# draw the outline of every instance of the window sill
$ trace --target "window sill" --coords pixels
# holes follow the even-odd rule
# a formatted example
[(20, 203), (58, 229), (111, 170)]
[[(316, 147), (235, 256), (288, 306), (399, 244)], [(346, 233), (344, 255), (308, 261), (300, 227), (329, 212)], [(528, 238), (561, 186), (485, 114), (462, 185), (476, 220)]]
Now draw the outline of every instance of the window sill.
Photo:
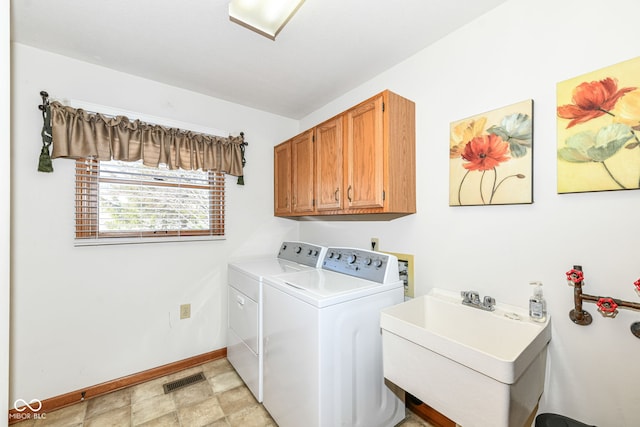
[(84, 239), (74, 239), (74, 247), (91, 246), (114, 245), (144, 244), (145, 243), (170, 243), (177, 242), (200, 241), (204, 241), (225, 240), (226, 236), (210, 236), (183, 236), (161, 237), (142, 237), (120, 238), (122, 237), (110, 238)]

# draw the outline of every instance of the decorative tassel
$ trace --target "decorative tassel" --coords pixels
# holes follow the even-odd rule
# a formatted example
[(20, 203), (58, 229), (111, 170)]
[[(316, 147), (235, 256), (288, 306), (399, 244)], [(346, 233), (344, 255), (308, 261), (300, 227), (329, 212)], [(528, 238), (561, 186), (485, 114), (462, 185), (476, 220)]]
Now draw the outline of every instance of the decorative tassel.
[(53, 172), (52, 161), (49, 152), (49, 146), (45, 144), (42, 148), (39, 158), (38, 167), (38, 172)]

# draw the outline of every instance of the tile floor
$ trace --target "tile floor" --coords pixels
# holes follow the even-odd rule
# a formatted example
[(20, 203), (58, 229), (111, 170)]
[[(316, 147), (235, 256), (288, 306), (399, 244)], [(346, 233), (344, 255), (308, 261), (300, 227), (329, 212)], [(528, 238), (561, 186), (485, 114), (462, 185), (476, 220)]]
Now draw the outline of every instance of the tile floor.
[[(176, 427), (278, 427), (275, 422), (261, 404), (258, 403), (232, 367), (226, 359), (220, 359), (193, 368), (101, 396), (55, 411), (46, 413), (44, 419), (27, 420), (11, 425), (15, 427), (102, 427), (106, 426), (121, 427), (131, 426)], [(163, 384), (202, 371), (207, 380), (164, 394)], [(409, 411), (408, 416), (397, 427), (426, 427), (431, 426)]]

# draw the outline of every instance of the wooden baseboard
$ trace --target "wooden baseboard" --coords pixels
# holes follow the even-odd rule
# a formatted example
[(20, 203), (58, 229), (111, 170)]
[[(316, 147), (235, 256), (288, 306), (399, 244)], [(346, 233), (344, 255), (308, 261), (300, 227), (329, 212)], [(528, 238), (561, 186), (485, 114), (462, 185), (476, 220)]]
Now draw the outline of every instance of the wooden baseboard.
[(42, 405), (37, 412), (32, 411), (30, 407), (26, 406), (21, 407), (19, 412), (16, 408), (9, 410), (9, 425), (27, 419), (32, 419), (37, 418), (37, 414), (47, 413), (82, 401), (135, 385), (206, 363), (210, 361), (226, 357), (227, 353), (227, 349), (223, 348), (164, 365), (123, 377), (50, 398), (41, 401)]
[(419, 400), (408, 393), (406, 395), (406, 407), (424, 420), (437, 427), (456, 427), (456, 423), (434, 409)]
[[(453, 421), (408, 393), (406, 395), (406, 407), (420, 417), (420, 418), (437, 427), (455, 427), (458, 425)], [(534, 422), (538, 410), (538, 406), (537, 404), (530, 416), (523, 426), (531, 426)]]

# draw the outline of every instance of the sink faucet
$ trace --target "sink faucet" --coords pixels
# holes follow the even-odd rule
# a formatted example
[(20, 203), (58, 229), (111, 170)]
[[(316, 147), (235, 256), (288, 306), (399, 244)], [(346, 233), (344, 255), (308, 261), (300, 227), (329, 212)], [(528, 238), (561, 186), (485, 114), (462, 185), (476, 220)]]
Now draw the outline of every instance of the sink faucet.
[(463, 299), (462, 304), (477, 308), (488, 311), (495, 311), (495, 299), (489, 296), (484, 296), (482, 303), (480, 300), (480, 294), (476, 291), (461, 291), (461, 295)]

